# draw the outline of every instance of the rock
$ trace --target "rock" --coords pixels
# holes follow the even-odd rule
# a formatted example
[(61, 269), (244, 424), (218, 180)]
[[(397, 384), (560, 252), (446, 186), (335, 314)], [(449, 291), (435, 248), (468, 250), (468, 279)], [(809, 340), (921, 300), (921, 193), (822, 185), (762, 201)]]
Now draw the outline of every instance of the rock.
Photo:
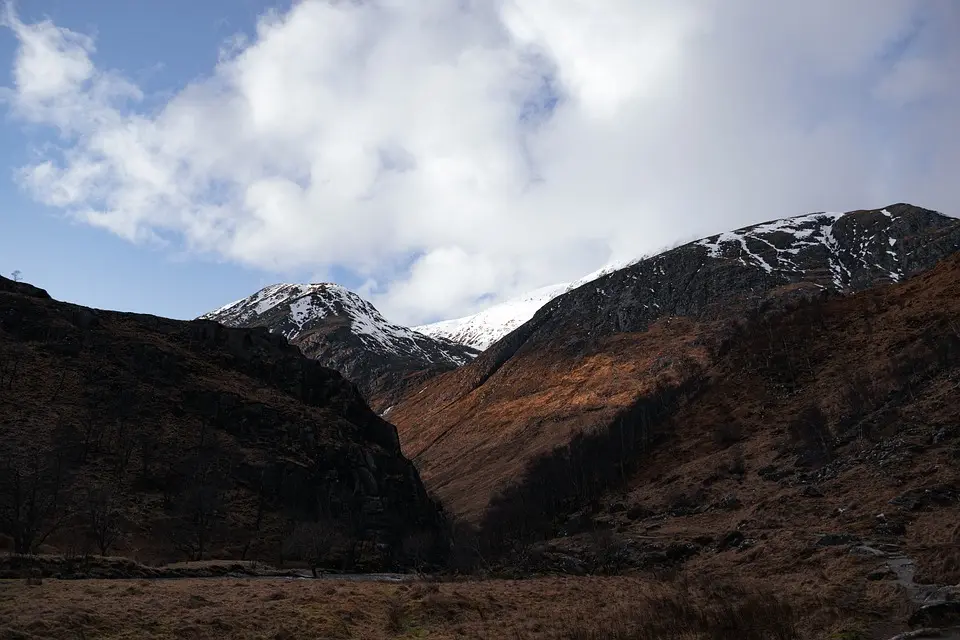
[(686, 542), (673, 542), (665, 550), (665, 554), (668, 560), (675, 562), (682, 562), (698, 553), (699, 549), (696, 545)]
[(896, 572), (886, 565), (882, 565), (867, 575), (867, 579), (871, 581), (890, 580), (898, 578)]
[(932, 444), (936, 445), (942, 443), (951, 438), (956, 436), (956, 430), (954, 429), (952, 430), (945, 427), (940, 429), (932, 435), (931, 440)]
[(819, 547), (840, 546), (848, 544), (858, 543), (859, 539), (851, 534), (839, 533), (823, 534), (816, 542), (816, 546)]
[(745, 539), (744, 534), (739, 531), (734, 530), (734, 531), (729, 532), (723, 536), (717, 546), (717, 550), (721, 552), (731, 549), (739, 548)]
[(635, 520), (644, 519), (649, 517), (654, 514), (651, 510), (641, 505), (637, 505), (630, 507), (626, 512), (626, 517), (632, 521)]
[(815, 498), (819, 498), (824, 496), (823, 492), (818, 486), (814, 485), (806, 485), (799, 491), (800, 495), (804, 497)]
[(918, 511), (935, 507), (944, 507), (953, 505), (960, 502), (960, 490), (954, 485), (941, 484), (922, 488), (912, 489), (891, 500), (890, 503), (909, 511)]
[(938, 588), (927, 596), (924, 602), (930, 604), (934, 603), (956, 601), (960, 601), (960, 585), (955, 586), (947, 586)]
[(773, 465), (769, 465), (759, 469), (757, 473), (762, 479), (775, 482), (794, 475), (795, 471), (791, 470), (781, 469)]
[(742, 507), (742, 502), (733, 494), (727, 494), (720, 499), (716, 504), (715, 507), (722, 510), (735, 510)]
[[(441, 513), (424, 488), (415, 466), (401, 454), (395, 428), (372, 412), (354, 385), (264, 329), (231, 329), (210, 321), (186, 321), (90, 309), (42, 298), (18, 288), (0, 294), (0, 354), (20, 353), (38, 398), (56, 398), (66, 424), (83, 423), (89, 434), (115, 439), (138, 461), (138, 477), (117, 506), (130, 515), (129, 530), (143, 532), (136, 541), (145, 555), (162, 560), (176, 559), (168, 533), (193, 526), (186, 507), (196, 499), (198, 473), (217, 473), (216, 489), (210, 488), (231, 535), (219, 537), (210, 555), (236, 553), (235, 540), (252, 535), (246, 523), (259, 522), (258, 500), (266, 523), (290, 513), (309, 515), (324, 510), (355, 521), (346, 538), (364, 546), (354, 560), (386, 569), (399, 563), (401, 542), (410, 533), (442, 534)], [(60, 438), (77, 438), (75, 433), (37, 432), (12, 427), (37, 412), (28, 403), (5, 409), (0, 424), (0, 461), (5, 463), (37, 440), (37, 454), (60, 460)], [(59, 489), (68, 494), (85, 491), (108, 461), (108, 447), (85, 446), (86, 463), (72, 466)], [(59, 376), (64, 362), (49, 357), (64, 345), (83, 347), (70, 358), (67, 383)], [(266, 527), (257, 542), (265, 548), (279, 548), (284, 538), (280, 528)], [(162, 491), (173, 496), (173, 513), (148, 497)], [(198, 452), (197, 439), (217, 445)], [(379, 544), (389, 545), (383, 555), (369, 552)], [(10, 309), (23, 321), (7, 322)]]
[(928, 628), (924, 628), (899, 634), (888, 639), (890, 640), (916, 640), (933, 639), (938, 638), (942, 640), (960, 640), (960, 628), (944, 629)]
[(859, 545), (851, 548), (849, 552), (852, 555), (871, 557), (885, 557), (886, 553), (878, 549), (864, 545)]
[(912, 627), (934, 628), (960, 625), (960, 602), (956, 601), (947, 601), (938, 603), (925, 605), (909, 617), (908, 624)]
[(878, 516), (873, 526), (873, 532), (879, 535), (901, 536), (906, 534), (906, 524), (901, 518), (891, 518)]

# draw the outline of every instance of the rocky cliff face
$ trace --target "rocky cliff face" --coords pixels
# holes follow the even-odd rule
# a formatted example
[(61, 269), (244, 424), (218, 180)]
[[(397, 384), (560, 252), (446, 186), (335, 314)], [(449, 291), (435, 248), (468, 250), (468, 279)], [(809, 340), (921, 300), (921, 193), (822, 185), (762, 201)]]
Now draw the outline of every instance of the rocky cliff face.
[(799, 298), (846, 293), (897, 281), (929, 268), (960, 247), (960, 220), (903, 203), (879, 210), (832, 214), (814, 214), (761, 224), (690, 243), (599, 278), (550, 301), (532, 319), (491, 346), (472, 363), (414, 389), (389, 415), (399, 429), (406, 453), (417, 460), (425, 479), (455, 510), (474, 516), (482, 512), (489, 497), (511, 482), (530, 458), (567, 442), (572, 435), (604, 425), (646, 391), (658, 375), (710, 364), (713, 348), (731, 322), (762, 305), (775, 307)]
[[(383, 568), (403, 563), (401, 544), (406, 536), (439, 534), (438, 514), (412, 464), (401, 455), (395, 428), (371, 411), (356, 388), (338, 373), (305, 357), (282, 337), (262, 329), (230, 329), (209, 320), (182, 322), (150, 316), (98, 311), (51, 300), (44, 292), (0, 279), (0, 529), (17, 547), (53, 543), (60, 551), (96, 532), (87, 515), (95, 502), (112, 515), (117, 537), (113, 550), (120, 553), (136, 548), (144, 559), (247, 556), (277, 561), (296, 522), (325, 522), (336, 532), (338, 563)], [(41, 497), (32, 516), (17, 506), (32, 486)]]
[(412, 380), (422, 380), (468, 362), (479, 353), (476, 349), (441, 338), (434, 338), (386, 321), (374, 306), (354, 293), (338, 285), (325, 283), (306, 285), (290, 284), (272, 285), (249, 297), (202, 316), (232, 327), (263, 327), (288, 339), (309, 357), (339, 372), (357, 385), (371, 406), (381, 411), (391, 405), (401, 391)]

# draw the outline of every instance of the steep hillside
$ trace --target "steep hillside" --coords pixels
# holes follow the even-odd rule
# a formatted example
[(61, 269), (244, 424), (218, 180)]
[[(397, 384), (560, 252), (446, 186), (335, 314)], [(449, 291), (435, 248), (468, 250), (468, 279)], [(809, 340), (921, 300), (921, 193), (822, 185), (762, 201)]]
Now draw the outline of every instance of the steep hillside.
[(401, 544), (406, 536), (438, 534), (437, 512), (412, 465), (400, 453), (396, 430), (367, 407), (356, 388), (339, 374), (308, 359), (283, 339), (262, 329), (229, 329), (211, 321), (182, 322), (149, 316), (100, 311), (54, 301), (41, 290), (0, 278), (0, 541), (18, 551), (45, 549), (74, 552), (98, 549), (153, 560), (242, 556), (273, 561), (305, 552), (307, 529), (323, 537), (332, 554), (327, 560), (346, 566), (389, 567), (403, 561)]
[(450, 370), (471, 360), (478, 353), (475, 349), (440, 338), (433, 338), (387, 321), (372, 304), (339, 285), (325, 283), (308, 285), (288, 284), (272, 285), (245, 299), (233, 303), (200, 317), (234, 327), (263, 327), (283, 336), (299, 347), (305, 355), (339, 372), (357, 385), (372, 407), (381, 411), (390, 406), (410, 381), (422, 381), (434, 374)]
[(831, 214), (814, 214), (760, 225), (690, 243), (602, 277), (550, 301), (534, 318), (489, 348), (471, 364), (415, 388), (389, 415), (399, 429), (405, 453), (415, 460), (426, 482), (454, 512), (475, 520), (482, 516), (491, 497), (514, 482), (531, 459), (569, 441), (578, 433), (604, 428), (659, 384), (672, 384), (712, 365), (738, 319), (761, 306), (771, 310), (824, 292), (845, 293), (893, 282), (934, 266), (939, 260), (960, 248), (960, 221), (902, 203), (881, 210)]
[[(479, 523), (484, 543), (507, 552), (505, 566), (542, 571), (614, 573), (630, 570), (677, 571), (719, 584), (733, 576), (758, 576), (777, 585), (778, 593), (817, 593), (808, 613), (825, 630), (843, 620), (847, 626), (826, 637), (887, 638), (904, 628), (960, 625), (956, 602), (960, 577), (960, 259), (957, 252), (929, 271), (903, 281), (848, 296), (828, 295), (754, 311), (721, 341), (710, 366), (690, 371), (684, 386), (665, 380), (614, 421), (527, 464), (518, 482), (499, 495)], [(909, 637), (954, 637), (931, 634)]]

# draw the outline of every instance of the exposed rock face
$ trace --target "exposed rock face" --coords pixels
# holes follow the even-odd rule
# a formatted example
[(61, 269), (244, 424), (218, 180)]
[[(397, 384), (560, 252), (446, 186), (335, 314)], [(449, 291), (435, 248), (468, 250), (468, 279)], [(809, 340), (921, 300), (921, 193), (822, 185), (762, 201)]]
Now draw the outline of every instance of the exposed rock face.
[(806, 284), (846, 293), (896, 281), (930, 268), (949, 254), (960, 249), (960, 220), (906, 204), (896, 204), (881, 210), (852, 212), (845, 214), (814, 214), (766, 223), (700, 240), (666, 252), (610, 274), (551, 301), (518, 334), (528, 333), (532, 342), (548, 341), (573, 332), (591, 337), (644, 330), (651, 322), (666, 316), (715, 317), (729, 315), (731, 303), (744, 310), (781, 287)]
[(490, 496), (509, 484), (531, 458), (568, 442), (573, 435), (607, 424), (647, 391), (657, 376), (680, 374), (679, 369), (709, 365), (728, 323), (761, 306), (776, 308), (796, 299), (846, 293), (900, 280), (929, 268), (960, 247), (960, 220), (900, 203), (880, 210), (832, 214), (813, 214), (759, 225), (690, 243), (599, 278), (550, 301), (532, 319), (491, 346), (469, 365), (415, 387), (389, 416), (398, 427), (406, 454), (416, 459), (425, 479), (455, 511), (478, 517)]
[(440, 338), (433, 338), (387, 321), (374, 306), (354, 293), (338, 285), (325, 283), (306, 285), (287, 284), (270, 286), (249, 297), (202, 316), (232, 327), (263, 327), (288, 339), (309, 357), (337, 371), (356, 384), (373, 407), (381, 411), (390, 406), (410, 380), (423, 380), (435, 374), (450, 370), (471, 360), (478, 353), (475, 349)]
[(0, 278), (0, 528), (15, 539), (14, 480), (39, 468), (48, 489), (56, 491), (60, 505), (73, 504), (74, 532), (86, 530), (83, 516), (87, 494), (109, 492), (124, 525), (118, 551), (138, 546), (142, 557), (167, 559), (201, 555), (258, 557), (276, 561), (291, 521), (319, 519), (336, 523), (353, 562), (384, 568), (400, 561), (400, 543), (407, 534), (439, 532), (438, 510), (428, 497), (413, 465), (401, 455), (396, 429), (369, 409), (355, 386), (334, 371), (302, 355), (281, 336), (262, 329), (232, 329), (208, 320), (184, 322), (143, 315), (99, 311), (55, 301)]
[[(946, 246), (934, 246), (930, 253), (938, 255), (949, 249), (951, 238), (931, 238), (929, 232), (938, 227), (948, 230), (952, 225), (934, 213), (899, 203), (882, 210), (857, 212), (853, 215), (821, 213), (770, 222), (710, 237), (683, 248), (662, 254), (672, 259), (662, 262), (639, 260), (609, 266), (571, 283), (544, 287), (471, 316), (415, 327), (417, 331), (483, 349), (487, 348), (531, 318), (541, 308), (557, 297), (615, 272), (626, 273), (631, 266), (663, 267), (674, 286), (682, 285), (686, 280), (671, 277), (676, 273), (690, 275), (686, 270), (704, 264), (698, 247), (706, 248), (708, 257), (735, 259), (744, 267), (755, 267), (781, 281), (805, 281), (844, 291), (861, 289), (881, 281), (895, 281), (930, 263), (926, 248), (911, 240), (915, 232), (923, 233), (929, 240), (946, 242)], [(649, 284), (664, 281), (648, 270), (640, 269), (629, 273)], [(644, 295), (647, 305), (663, 305), (665, 301)], [(711, 297), (712, 293), (694, 290), (692, 296)], [(898, 247), (899, 238), (907, 241)]]

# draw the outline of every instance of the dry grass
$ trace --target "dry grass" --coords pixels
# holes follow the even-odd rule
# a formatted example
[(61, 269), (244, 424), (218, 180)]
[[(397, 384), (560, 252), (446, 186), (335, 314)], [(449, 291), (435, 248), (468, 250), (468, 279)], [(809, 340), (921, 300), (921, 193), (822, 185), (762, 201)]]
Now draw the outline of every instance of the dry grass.
[(607, 426), (618, 413), (652, 390), (657, 382), (677, 378), (676, 367), (684, 359), (701, 362), (705, 359), (704, 349), (694, 343), (699, 334), (696, 323), (683, 318), (666, 318), (652, 325), (647, 332), (607, 336), (574, 358), (559, 346), (539, 349), (513, 357), (486, 383), (474, 392), (462, 393), (474, 372), (469, 366), (429, 380), (422, 394), (416, 389), (390, 413), (390, 420), (397, 425), (405, 455), (415, 460), (424, 482), (439, 496), (449, 510), (471, 519), (478, 519), (492, 496), (522, 475), (528, 461), (566, 443), (578, 433)]
[(489, 581), (402, 585), (324, 581), (236, 580), (119, 581), (46, 581), (40, 586), (27, 586), (21, 581), (0, 583), (0, 638), (234, 638), (238, 639), (319, 638), (493, 638), (577, 640), (612, 638), (644, 640), (656, 638), (793, 640), (800, 637), (795, 630), (793, 609), (774, 597), (750, 590), (708, 590), (681, 584), (667, 586), (633, 578), (553, 578), (523, 581)]
[[(475, 389), (484, 360), (432, 379), (411, 393), (391, 411), (390, 418), (397, 425), (406, 455), (415, 459), (424, 481), (453, 513), (477, 520), (495, 492), (521, 477), (528, 461), (570, 441), (576, 433), (609, 424), (615, 414), (651, 389), (657, 377), (671, 374), (661, 366), (686, 358), (705, 364), (716, 326), (686, 318), (663, 318), (642, 332), (621, 333), (592, 340), (573, 354), (566, 342), (579, 344), (573, 328), (568, 336), (521, 350)], [(893, 389), (891, 356), (907, 356), (923, 346), (924, 338), (950, 333), (949, 323), (960, 314), (960, 258), (952, 256), (935, 269), (897, 285), (878, 288), (821, 304), (822, 324), (813, 330), (810, 317), (789, 313), (769, 334), (762, 329), (735, 344), (732, 355), (712, 364), (717, 381), (709, 398), (701, 399), (682, 417), (697, 434), (697, 455), (717, 449), (714, 442), (701, 440), (699, 433), (713, 434), (718, 426), (737, 425), (745, 439), (789, 421), (807, 404), (821, 406), (833, 422), (840, 418), (846, 392), (857, 375), (871, 383), (878, 398)], [(910, 398), (920, 417), (955, 420), (955, 382), (941, 390), (926, 388), (927, 399)], [(784, 355), (796, 389), (785, 390), (770, 384), (770, 371), (759, 371), (761, 363), (777, 362)]]

